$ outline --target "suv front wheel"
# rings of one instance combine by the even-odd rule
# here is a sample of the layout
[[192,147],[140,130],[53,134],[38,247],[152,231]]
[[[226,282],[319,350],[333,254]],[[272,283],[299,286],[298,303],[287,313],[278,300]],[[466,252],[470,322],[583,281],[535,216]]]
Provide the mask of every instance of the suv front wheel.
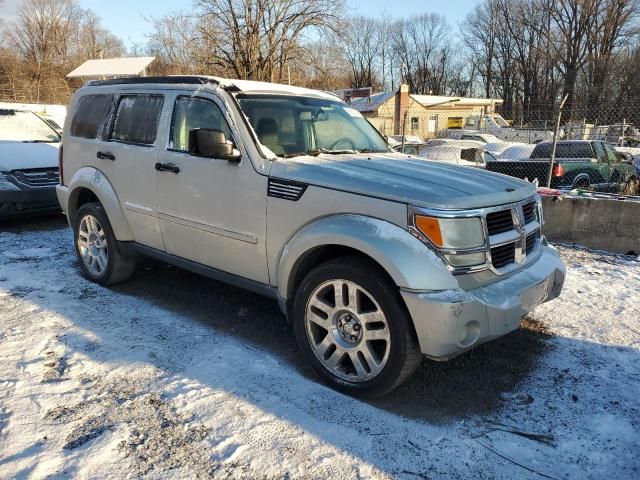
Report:
[[111,285],[128,279],[133,273],[135,269],[135,260],[126,256],[121,252],[107,216],[101,204],[96,202],[91,202],[81,206],[77,213],[74,225],[74,237],[77,255],[84,275],[90,280],[102,285]]
[[293,312],[293,324],[297,342],[306,359],[317,374],[335,388],[351,395],[369,397],[381,395],[391,390],[406,380],[420,364],[422,357],[409,316],[395,286],[376,265],[356,257],[343,257],[320,265],[311,271],[303,280],[294,298]]

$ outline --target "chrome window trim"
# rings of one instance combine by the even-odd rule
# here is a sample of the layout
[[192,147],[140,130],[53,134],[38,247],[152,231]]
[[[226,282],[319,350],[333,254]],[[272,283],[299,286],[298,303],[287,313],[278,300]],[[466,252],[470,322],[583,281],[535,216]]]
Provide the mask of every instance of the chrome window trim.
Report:
[[[408,231],[440,257],[454,275],[460,275],[489,270],[497,276],[506,275],[522,268],[539,257],[542,234],[542,216],[541,197],[537,194],[520,201],[496,206],[466,210],[445,210],[408,206]],[[484,245],[477,247],[464,249],[438,248],[415,226],[415,215],[423,215],[440,218],[479,218],[483,229]],[[488,214],[510,209],[512,213],[515,227],[509,231],[493,235],[489,235],[488,227],[486,218]],[[454,267],[446,260],[445,255],[475,253],[484,252],[486,260],[484,264],[467,267]],[[516,261],[500,268],[495,268],[492,263],[491,249],[509,244],[514,243]],[[532,203],[536,203],[536,219],[526,224],[524,222],[523,206]],[[526,248],[527,238],[535,232],[539,232],[539,237],[536,241],[531,253],[527,254]]]

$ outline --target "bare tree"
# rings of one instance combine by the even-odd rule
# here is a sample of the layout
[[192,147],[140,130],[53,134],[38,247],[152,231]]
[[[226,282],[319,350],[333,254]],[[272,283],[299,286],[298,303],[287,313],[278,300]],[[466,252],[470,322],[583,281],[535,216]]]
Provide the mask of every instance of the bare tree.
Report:
[[334,30],[340,21],[343,4],[340,0],[199,0],[197,4],[203,19],[209,22],[210,29],[201,29],[202,36],[214,40],[217,46],[211,53],[212,62],[236,77],[255,80],[282,81],[287,63],[300,53],[301,39],[312,30],[321,31]]
[[571,114],[576,90],[576,84],[580,71],[586,64],[588,60],[588,42],[596,23],[603,0],[554,0],[551,15],[558,30],[559,40],[559,66],[564,76],[563,91],[563,97],[568,96],[565,105],[565,110]]
[[588,95],[588,115],[594,121],[596,113],[600,110],[606,82],[610,74],[614,58],[618,50],[626,44],[638,31],[637,26],[633,24],[633,20],[637,17],[639,4],[638,0],[605,0],[595,22],[594,27],[588,40],[588,56],[589,60],[588,73],[589,88]]
[[494,94],[494,76],[495,62],[498,38],[499,17],[497,0],[490,0],[477,5],[464,21],[461,26],[461,34],[463,42],[467,49],[467,55],[472,64],[483,79],[484,89],[484,94],[487,98]]
[[148,43],[147,47],[150,53],[157,57],[157,64],[154,68],[163,74],[178,74],[219,73],[212,70],[210,57],[212,50],[216,48],[216,44],[211,42],[217,37],[208,34],[205,40],[200,31],[207,29],[202,20],[191,14],[184,12],[173,12],[164,16],[150,19],[153,29],[151,33],[147,35]]
[[349,62],[352,80],[352,87],[356,88],[363,87],[372,87],[376,88],[380,86],[381,82],[377,74],[377,64],[380,60],[379,55],[382,38],[380,34],[381,24],[375,19],[367,17],[357,16],[349,19],[340,34],[341,44],[344,52]]
[[116,57],[124,55],[125,51],[124,45],[121,39],[115,36],[102,26],[100,18],[92,10],[84,10],[80,17],[80,22],[78,26],[76,42],[77,48],[76,56],[80,59],[92,59],[104,57]]
[[418,93],[432,93],[436,94],[445,93],[447,68],[453,55],[452,50],[450,27],[443,16],[435,14],[423,14],[395,22],[393,27],[394,50],[400,66],[401,77],[409,86],[411,91]]

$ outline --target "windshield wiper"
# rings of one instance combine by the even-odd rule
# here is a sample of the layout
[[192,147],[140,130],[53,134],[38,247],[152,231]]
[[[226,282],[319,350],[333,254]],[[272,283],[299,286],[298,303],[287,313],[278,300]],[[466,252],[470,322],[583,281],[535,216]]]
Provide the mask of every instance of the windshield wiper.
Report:
[[391,153],[387,150],[376,149],[370,148],[364,148],[366,149],[361,149],[357,151],[360,153]]
[[307,155],[312,156],[317,156],[321,153],[325,153],[318,149],[312,149],[314,150],[302,151],[304,152],[286,153],[288,154],[279,155],[279,157],[284,158],[292,158],[294,157]]
[[358,150],[349,149],[331,150],[323,148],[320,148],[319,151],[324,154],[338,155],[341,154],[353,154],[358,153]]
[[24,140],[20,142],[23,143],[59,143],[59,141],[55,140]]

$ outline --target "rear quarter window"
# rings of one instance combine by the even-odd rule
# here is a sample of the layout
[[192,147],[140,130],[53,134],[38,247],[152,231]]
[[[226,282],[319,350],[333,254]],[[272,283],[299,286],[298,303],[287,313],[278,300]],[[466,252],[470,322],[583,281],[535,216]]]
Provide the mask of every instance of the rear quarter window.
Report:
[[79,99],[71,124],[70,131],[71,136],[92,139],[102,138],[105,130],[108,123],[107,119],[112,109],[113,103],[113,95],[109,94],[97,94],[95,95],[85,95]]
[[[557,143],[555,158],[594,158],[594,154],[593,150],[588,142],[578,142],[574,143]],[[531,156],[532,159],[547,159],[551,158],[552,144],[550,143],[541,143],[536,146]]]
[[163,96],[159,95],[149,95],[141,94],[139,95],[122,95],[119,101],[111,137],[112,140],[141,145],[151,145],[155,143],[161,111],[163,104]]

